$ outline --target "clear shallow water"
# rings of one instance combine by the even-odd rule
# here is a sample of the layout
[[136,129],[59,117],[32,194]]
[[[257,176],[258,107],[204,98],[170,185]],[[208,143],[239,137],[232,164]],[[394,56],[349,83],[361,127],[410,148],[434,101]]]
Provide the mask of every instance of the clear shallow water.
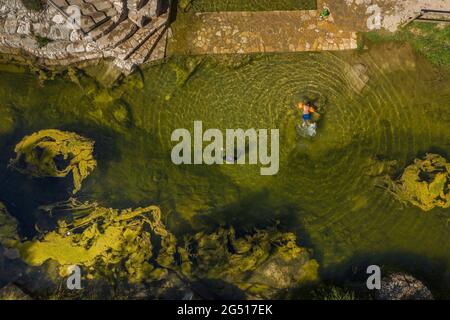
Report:
[[[438,152],[448,157],[450,149],[450,78],[448,72],[439,71],[412,53],[407,46],[387,45],[376,47],[366,53],[270,55],[243,58],[240,64],[229,58],[205,58],[182,85],[180,79],[180,67],[192,64],[192,59],[174,58],[168,64],[151,67],[131,77],[112,92],[122,98],[105,107],[103,98],[92,99],[67,78],[58,78],[40,86],[34,75],[5,72],[0,73],[1,119],[0,198],[20,220],[23,233],[31,235],[36,207],[69,197],[70,186],[58,179],[32,180],[5,169],[15,145],[24,135],[41,129],[52,128],[74,131],[96,140],[98,167],[84,183],[78,197],[119,208],[156,204],[161,205],[168,225],[179,234],[195,229],[211,228],[219,224],[231,224],[241,230],[271,225],[278,219],[284,228],[297,232],[301,242],[313,248],[325,277],[340,278],[354,266],[372,263],[402,268],[425,277],[447,292],[450,287],[449,210],[436,209],[426,214],[416,207],[405,207],[381,189],[375,188],[373,179],[367,175],[371,158],[378,156],[398,160],[401,167],[407,165],[417,156],[430,151]],[[193,129],[193,120],[202,120],[204,128],[280,128],[280,172],[274,177],[259,176],[259,166],[242,165],[236,166],[174,166],[170,159],[172,130],[179,128]],[[318,136],[312,140],[298,138],[295,129],[301,115],[292,106],[304,97],[317,101],[323,115],[319,125]],[[356,62],[368,66],[369,83],[361,93],[357,92],[348,71]],[[129,121],[119,121],[112,114],[121,108],[129,111]],[[133,86],[143,80],[143,87]]]

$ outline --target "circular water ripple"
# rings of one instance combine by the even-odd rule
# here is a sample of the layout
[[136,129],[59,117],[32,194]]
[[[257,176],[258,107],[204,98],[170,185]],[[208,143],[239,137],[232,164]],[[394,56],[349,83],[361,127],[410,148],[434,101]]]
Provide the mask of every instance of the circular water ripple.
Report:
[[[363,55],[353,54],[312,53],[256,56],[248,63],[236,68],[234,63],[227,64],[227,59],[205,58],[186,83],[173,91],[169,102],[161,108],[157,107],[147,111],[159,122],[150,124],[157,131],[164,149],[170,151],[174,143],[170,140],[171,132],[178,127],[192,129],[194,119],[203,121],[204,128],[234,129],[243,128],[280,129],[280,171],[275,177],[261,177],[257,166],[201,166],[194,170],[187,167],[171,168],[176,174],[167,174],[177,190],[172,201],[184,203],[195,202],[199,212],[205,210],[212,216],[223,207],[239,208],[239,201],[269,201],[273,206],[294,206],[300,224],[304,224],[324,257],[335,261],[358,250],[391,249],[408,249],[425,253],[431,246],[435,252],[443,253],[450,245],[448,241],[439,248],[439,244],[448,232],[437,220],[424,220],[419,210],[410,207],[405,208],[384,191],[375,187],[373,178],[367,175],[371,159],[377,156],[397,160],[400,168],[408,163],[419,154],[437,146],[448,151],[450,134],[447,123],[428,116],[450,103],[439,97],[449,95],[439,91],[446,86],[430,82],[434,77],[432,67],[416,66],[415,56],[401,50],[392,52],[372,51]],[[301,115],[294,105],[304,99],[310,99],[316,103],[322,116],[319,122],[317,136],[310,140],[297,136],[295,126],[301,122]],[[365,65],[370,80],[362,91],[358,92],[358,79],[351,69],[356,63]],[[253,194],[267,190],[267,199],[252,200]],[[433,232],[419,235],[416,231],[425,225]],[[268,215],[276,213],[260,212]]]

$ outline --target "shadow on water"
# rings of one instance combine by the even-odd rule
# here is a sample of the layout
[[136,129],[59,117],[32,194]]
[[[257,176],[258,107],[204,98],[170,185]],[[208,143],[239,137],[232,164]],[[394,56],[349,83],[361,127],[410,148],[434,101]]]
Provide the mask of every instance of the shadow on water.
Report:
[[221,226],[232,226],[236,231],[237,235],[253,232],[258,229],[276,227],[283,231],[292,232],[296,234],[298,243],[309,248],[315,249],[313,244],[302,222],[298,206],[285,202],[277,203],[273,198],[275,197],[267,190],[263,190],[256,192],[246,192],[243,198],[236,202],[218,209],[212,212],[208,212],[195,216],[193,219],[194,224],[202,225],[211,230]]
[[190,284],[191,289],[199,296],[203,299],[208,300],[245,300],[245,293],[235,285],[229,283],[219,279],[200,279],[192,282]]

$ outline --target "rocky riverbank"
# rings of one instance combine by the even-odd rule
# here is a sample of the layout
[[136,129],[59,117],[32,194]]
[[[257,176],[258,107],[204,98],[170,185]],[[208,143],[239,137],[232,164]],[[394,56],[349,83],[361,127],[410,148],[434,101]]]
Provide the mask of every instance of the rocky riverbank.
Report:
[[168,32],[169,5],[167,0],[89,0],[81,2],[76,0],[54,0],[44,1],[40,10],[34,10],[27,8],[22,0],[0,0],[0,50],[4,53],[23,53],[32,55],[45,62],[52,64],[68,64],[88,60],[104,58],[111,58],[116,66],[126,71],[132,70],[135,65],[164,58]]

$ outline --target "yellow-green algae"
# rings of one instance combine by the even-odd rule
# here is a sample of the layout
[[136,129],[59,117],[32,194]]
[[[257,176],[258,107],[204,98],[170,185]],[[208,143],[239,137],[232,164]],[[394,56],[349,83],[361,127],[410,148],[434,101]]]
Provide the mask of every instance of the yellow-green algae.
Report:
[[[88,268],[89,272],[88,277],[92,278],[104,275],[114,275],[122,278],[126,278],[131,282],[158,279],[168,271],[158,267],[154,267],[148,262],[152,257],[163,266],[169,266],[173,264],[173,256],[174,252],[171,248],[175,243],[173,235],[167,231],[161,220],[161,214],[159,208],[155,206],[134,209],[120,210],[101,207],[96,204],[84,203],[84,204],[72,199],[67,202],[59,203],[45,208],[51,212],[72,210],[73,216],[59,220],[57,229],[44,235],[41,240],[29,241],[20,245],[20,254],[25,262],[34,266],[39,266],[48,260],[56,260],[61,266],[60,272],[64,275],[69,265],[81,265]],[[160,240],[160,249],[157,257],[153,257],[152,236],[158,236]]]
[[[367,159],[377,156],[398,161],[398,168],[406,167],[416,155],[431,151],[449,155],[450,87],[448,74],[411,55],[412,51],[396,44],[388,47],[379,45],[360,53],[355,52],[255,55],[249,64],[233,69],[223,62],[223,57],[204,57],[204,61],[180,88],[176,83],[176,74],[168,63],[152,66],[125,78],[123,83],[110,90],[112,97],[120,96],[129,110],[131,126],[117,131],[109,108],[101,107],[103,118],[94,117],[91,113],[99,107],[86,92],[65,77],[57,77],[39,86],[34,74],[2,72],[1,83],[2,106],[14,111],[14,132],[1,137],[6,150],[12,150],[23,135],[46,128],[59,128],[80,133],[95,140],[96,152],[104,161],[102,168],[89,177],[89,183],[83,183],[83,196],[87,200],[101,202],[105,207],[122,208],[142,206],[148,203],[157,203],[168,216],[163,221],[180,237],[192,226],[196,232],[215,225],[234,225],[239,233],[255,226],[263,229],[275,218],[314,244],[324,275],[337,280],[341,277],[340,271],[352,264],[354,259],[369,254],[379,262],[412,268],[448,290],[448,278],[449,240],[448,209],[435,208],[430,216],[421,216],[419,207],[405,207],[387,192],[373,187],[373,178],[367,176]],[[256,166],[174,166],[170,159],[172,131],[177,128],[192,129],[193,120],[203,120],[205,128],[280,128],[280,173],[272,178],[260,177]],[[55,179],[29,179],[9,173],[5,167],[10,156],[6,151],[3,156],[0,184],[2,199],[11,205],[9,209],[21,222],[21,229],[29,237],[33,235],[33,212],[40,205],[62,200],[67,195],[51,194],[61,184]],[[295,126],[302,118],[292,107],[302,95],[313,95],[324,100],[325,111],[315,140],[296,139]],[[355,93],[345,72],[347,64],[362,63],[368,67],[369,83],[360,95]]]
[[403,202],[412,204],[420,208],[425,211],[429,211],[436,207],[446,208],[450,208],[450,163],[443,157],[437,154],[428,153],[423,159],[415,159],[413,164],[407,166],[398,180],[394,180],[388,176],[385,181],[387,187],[397,199]]
[[101,207],[94,203],[82,203],[74,199],[65,202],[43,207],[52,217],[66,213],[65,217],[59,219],[57,229],[41,235],[41,238],[18,245],[22,259],[31,266],[39,266],[50,260],[58,261],[61,275],[66,275],[69,265],[79,265],[88,270],[87,277],[91,279],[125,279],[131,283],[149,282],[163,279],[171,270],[187,281],[193,281],[197,279],[220,280],[234,285],[251,297],[265,298],[274,296],[280,290],[318,280],[318,263],[310,257],[310,251],[297,246],[295,234],[281,232],[274,228],[259,230],[253,233],[237,237],[233,228],[220,228],[212,233],[200,232],[179,242],[161,221],[161,211],[156,205],[144,208],[121,210]]
[[34,177],[56,177],[63,178],[72,173],[74,186],[73,193],[75,194],[80,190],[82,181],[94,170],[97,164],[93,156],[94,142],[75,133],[52,129],[40,131],[24,138],[15,146],[16,158],[10,160],[10,166],[22,173],[30,175]]
[[195,244],[196,251],[192,253],[195,257],[195,267],[194,272],[198,277],[219,280],[233,284],[245,292],[248,297],[255,298],[271,298],[280,290],[316,281],[318,277],[318,262],[310,257],[310,251],[296,245],[296,236],[292,233],[283,233],[274,228],[270,228],[263,230],[258,230],[253,234],[249,234],[237,237],[233,228],[220,228],[212,233],[199,232],[191,239]]

